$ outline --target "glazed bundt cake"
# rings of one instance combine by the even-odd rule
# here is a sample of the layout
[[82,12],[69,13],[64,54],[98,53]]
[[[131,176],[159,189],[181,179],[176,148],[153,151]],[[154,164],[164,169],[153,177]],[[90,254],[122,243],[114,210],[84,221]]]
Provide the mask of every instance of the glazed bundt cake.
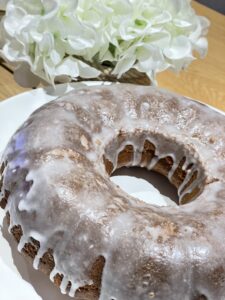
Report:
[[[122,84],[79,89],[45,105],[33,113],[12,137],[2,157],[1,170],[1,205],[7,213],[10,231],[18,242],[18,249],[32,260],[35,268],[43,270],[60,287],[62,292],[78,299],[123,300],[221,300],[225,298],[225,117],[211,108],[191,100],[157,88]],[[148,204],[130,196],[109,180],[114,171],[123,166],[129,167],[138,166],[157,171],[166,176],[177,189],[179,197],[179,206],[158,207]]]

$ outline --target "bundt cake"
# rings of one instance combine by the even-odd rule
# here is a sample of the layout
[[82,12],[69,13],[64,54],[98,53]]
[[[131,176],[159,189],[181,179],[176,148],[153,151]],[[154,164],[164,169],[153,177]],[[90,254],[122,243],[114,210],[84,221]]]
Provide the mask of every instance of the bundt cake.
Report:
[[[18,249],[33,261],[34,267],[47,273],[63,293],[67,293],[76,299],[125,300],[225,300],[225,116],[207,106],[186,98],[157,88],[123,84],[78,89],[36,110],[12,137],[2,157],[0,174],[1,206],[5,209],[9,222],[9,229],[18,242]],[[129,167],[138,166],[157,171],[166,176],[177,189],[179,197],[179,205],[175,206],[160,207],[148,204],[130,196],[109,180],[114,171],[123,166]]]

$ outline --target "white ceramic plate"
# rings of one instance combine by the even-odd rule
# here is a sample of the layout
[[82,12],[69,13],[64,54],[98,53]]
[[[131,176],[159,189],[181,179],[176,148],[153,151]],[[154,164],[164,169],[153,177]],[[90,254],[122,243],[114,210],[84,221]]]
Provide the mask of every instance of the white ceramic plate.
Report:
[[[18,252],[16,243],[8,232],[4,211],[0,209],[0,300],[7,300],[67,300],[72,299],[67,296],[61,294],[58,288],[53,285],[47,277],[40,272],[33,269],[32,265],[25,260]],[[79,88],[85,85],[99,85],[104,83],[98,82],[88,82],[84,83],[77,83],[70,85],[65,84],[57,86],[55,91],[51,88],[42,89],[41,88],[18,95],[0,103],[0,153],[3,151],[9,139],[16,130],[27,118],[31,113],[42,105],[75,88]],[[128,193],[145,201],[151,198],[157,201],[151,204],[163,205],[167,205],[172,202],[161,195],[149,182],[150,181],[155,186],[165,188],[160,192],[174,199],[174,193],[165,178],[155,176],[144,170],[136,170],[133,168],[128,172],[123,170],[115,176],[112,180]],[[137,178],[131,177],[123,175],[129,175],[139,177]],[[140,179],[145,178],[146,180]]]

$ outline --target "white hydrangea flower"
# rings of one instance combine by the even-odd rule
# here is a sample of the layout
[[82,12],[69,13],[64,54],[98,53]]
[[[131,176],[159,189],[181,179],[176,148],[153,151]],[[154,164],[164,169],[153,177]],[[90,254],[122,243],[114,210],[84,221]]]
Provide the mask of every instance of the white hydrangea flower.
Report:
[[[79,78],[95,78],[99,76],[102,70],[101,66],[106,63],[111,66],[114,74],[120,77],[129,70],[133,68],[148,75],[154,83],[156,74],[167,69],[178,71],[186,67],[195,59],[194,53],[198,52],[202,58],[206,54],[208,45],[205,37],[209,24],[208,19],[196,15],[190,4],[190,0],[66,0],[9,0],[5,16],[1,22],[0,37],[1,56],[10,62],[17,64],[16,76],[17,80],[23,78],[29,69],[34,76],[26,75],[26,82],[30,78],[29,84],[37,84],[40,79],[52,84],[59,78],[69,80]],[[23,72],[23,76],[18,76]]]

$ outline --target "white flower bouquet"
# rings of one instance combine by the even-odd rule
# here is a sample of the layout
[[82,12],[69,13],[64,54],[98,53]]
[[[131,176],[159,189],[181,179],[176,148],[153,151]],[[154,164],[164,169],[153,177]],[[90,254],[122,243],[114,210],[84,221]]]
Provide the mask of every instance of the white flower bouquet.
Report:
[[6,8],[6,12],[0,24],[0,56],[7,61],[14,64],[16,68],[15,74],[26,77],[26,84],[32,86],[37,85],[41,80],[53,85],[57,81],[64,81],[103,78],[119,80],[131,72],[144,75],[154,84],[157,73],[168,69],[178,72],[189,65],[195,58],[197,52],[202,57],[207,53],[207,41],[205,37],[209,24],[207,19],[197,15],[191,6],[190,0],[9,0]]

